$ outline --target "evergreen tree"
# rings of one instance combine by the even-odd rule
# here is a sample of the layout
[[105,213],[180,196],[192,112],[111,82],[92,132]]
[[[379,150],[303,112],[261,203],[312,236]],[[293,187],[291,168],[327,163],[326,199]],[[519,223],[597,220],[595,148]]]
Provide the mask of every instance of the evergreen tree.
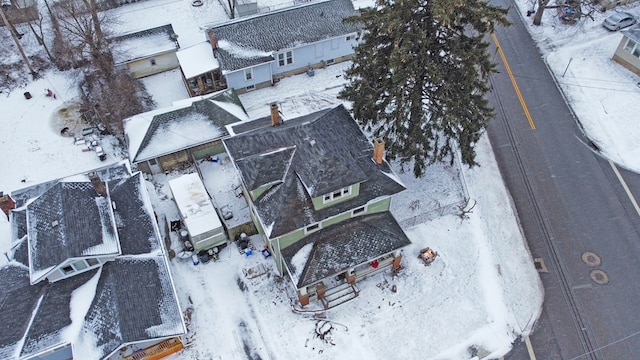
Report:
[[487,84],[488,77],[495,69],[487,50],[489,44],[483,37],[494,30],[494,24],[507,25],[506,14],[508,10],[492,6],[481,0],[378,0],[376,8],[362,9],[360,15],[346,20],[360,23],[363,27],[363,41],[355,50],[352,66],[346,71],[346,78],[351,81],[340,94],[341,98],[352,102],[354,118],[364,128],[375,136],[386,138],[387,157],[398,160],[403,164],[413,161],[415,176],[422,176],[426,165],[448,158],[453,161],[454,143],[461,152],[463,162],[470,166],[476,165],[474,146],[494,114],[484,97],[490,90]]

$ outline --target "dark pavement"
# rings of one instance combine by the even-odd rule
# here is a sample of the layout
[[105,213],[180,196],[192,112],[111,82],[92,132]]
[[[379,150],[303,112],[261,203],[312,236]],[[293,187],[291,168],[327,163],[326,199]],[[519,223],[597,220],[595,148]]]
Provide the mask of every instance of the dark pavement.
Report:
[[[496,52],[499,73],[492,76],[493,93],[489,98],[496,111],[496,117],[489,126],[488,133],[504,180],[513,198],[524,233],[533,257],[538,258],[548,271],[540,273],[545,292],[543,312],[530,339],[536,359],[640,359],[640,244],[640,217],[609,161],[600,157],[588,143],[525,28],[516,6],[501,0],[492,2],[505,7],[512,5],[509,17],[514,26],[497,29],[496,36],[516,81],[533,124],[529,120],[500,55]],[[617,168],[635,198],[640,200],[640,175]],[[524,343],[518,342],[505,360],[530,359]]]

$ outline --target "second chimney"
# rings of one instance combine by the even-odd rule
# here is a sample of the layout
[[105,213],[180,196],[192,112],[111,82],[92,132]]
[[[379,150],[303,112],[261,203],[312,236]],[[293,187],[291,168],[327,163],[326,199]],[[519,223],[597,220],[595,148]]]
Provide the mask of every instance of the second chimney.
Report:
[[107,191],[105,183],[100,179],[99,175],[95,172],[89,172],[88,176],[96,191],[98,195],[104,197],[107,195]]
[[279,113],[278,104],[276,103],[272,103],[270,104],[271,116],[271,125],[274,126],[278,125],[282,123],[282,120]]
[[209,30],[207,33],[209,40],[211,46],[214,50],[218,48],[218,42],[217,38],[212,30]]
[[8,220],[9,218],[9,214],[11,210],[15,208],[15,202],[10,196],[5,194],[2,192],[0,192],[0,210],[6,214]]
[[382,164],[384,157],[385,141],[381,138],[375,138],[373,142],[373,159],[375,163],[379,165]]

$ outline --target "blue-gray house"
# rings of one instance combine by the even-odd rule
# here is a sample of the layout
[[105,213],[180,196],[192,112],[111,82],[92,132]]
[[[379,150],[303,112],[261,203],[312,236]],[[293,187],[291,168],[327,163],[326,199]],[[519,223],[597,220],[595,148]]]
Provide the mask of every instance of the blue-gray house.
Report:
[[[240,19],[207,29],[208,41],[212,48],[215,61],[226,81],[226,85],[240,93],[272,85],[283,77],[303,73],[310,68],[318,68],[350,59],[359,38],[359,25],[352,23],[344,23],[343,19],[358,14],[350,0],[330,0],[306,4]],[[201,75],[190,74],[191,78],[184,79],[188,83],[198,84],[197,77]]]

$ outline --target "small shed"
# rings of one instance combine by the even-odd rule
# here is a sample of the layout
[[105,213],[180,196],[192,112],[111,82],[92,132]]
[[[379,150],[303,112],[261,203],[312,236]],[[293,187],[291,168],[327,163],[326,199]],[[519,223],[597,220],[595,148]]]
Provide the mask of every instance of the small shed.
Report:
[[640,25],[636,25],[626,30],[622,31],[623,36],[613,56],[613,60],[638,75],[640,75]]
[[181,219],[189,234],[189,238],[196,252],[209,249],[225,243],[227,239],[223,226],[209,195],[206,190],[202,181],[197,173],[191,173],[179,177],[169,181],[170,188],[179,211]]

